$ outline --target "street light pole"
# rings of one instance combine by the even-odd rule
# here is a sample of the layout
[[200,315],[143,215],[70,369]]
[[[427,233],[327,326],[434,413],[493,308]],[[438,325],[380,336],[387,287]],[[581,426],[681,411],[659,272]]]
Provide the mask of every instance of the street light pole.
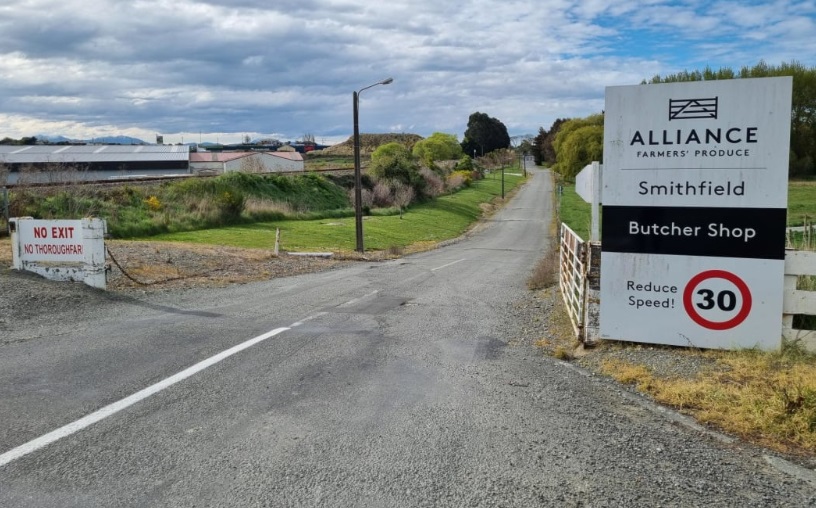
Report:
[[393,78],[388,78],[353,92],[353,119],[354,129],[353,133],[354,141],[354,146],[355,208],[356,252],[364,253],[363,230],[362,199],[361,167],[360,156],[359,117],[359,96],[361,92],[369,88],[379,85],[386,85],[393,82]]
[[363,240],[362,217],[362,202],[360,156],[360,148],[358,116],[358,91],[353,91],[353,116],[354,130],[353,134],[354,142],[354,157],[355,209],[356,252],[364,252]]

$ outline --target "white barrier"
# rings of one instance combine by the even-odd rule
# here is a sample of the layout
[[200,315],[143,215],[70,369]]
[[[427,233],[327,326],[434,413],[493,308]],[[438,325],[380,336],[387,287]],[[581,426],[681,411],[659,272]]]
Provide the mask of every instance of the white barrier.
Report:
[[787,250],[785,260],[784,299],[783,304],[783,337],[789,341],[800,341],[808,351],[816,351],[816,330],[800,330],[793,328],[793,315],[816,315],[816,291],[801,290],[797,289],[797,283],[799,276],[816,276],[816,252]]
[[572,324],[576,335],[579,339],[583,340],[584,330],[586,274],[586,263],[585,242],[567,225],[562,223],[560,233],[560,261],[559,286]]
[[89,218],[78,220],[37,220],[30,218],[11,218],[9,222],[12,244],[12,265],[14,269],[33,272],[51,280],[66,281],[78,281],[97,288],[106,289],[105,253],[104,238],[106,231],[106,222],[101,219]]
[[[584,241],[567,226],[562,223],[561,236],[560,289],[577,338],[585,343],[593,343],[597,338],[599,293],[595,290],[600,276],[599,249],[593,249],[595,245]],[[802,330],[793,328],[793,315],[816,316],[816,291],[797,289],[797,282],[800,276],[816,276],[816,252],[808,251],[799,251],[788,249],[785,255],[784,295],[781,336],[787,341],[799,341],[809,352],[816,352],[816,330]]]

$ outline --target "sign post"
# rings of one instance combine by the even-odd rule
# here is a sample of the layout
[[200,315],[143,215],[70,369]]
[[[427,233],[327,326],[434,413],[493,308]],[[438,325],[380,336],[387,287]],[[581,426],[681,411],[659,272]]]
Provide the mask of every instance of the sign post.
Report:
[[781,333],[792,77],[784,77],[613,87],[606,88],[604,150],[601,303],[601,338],[706,348],[757,347],[777,350],[781,344]]

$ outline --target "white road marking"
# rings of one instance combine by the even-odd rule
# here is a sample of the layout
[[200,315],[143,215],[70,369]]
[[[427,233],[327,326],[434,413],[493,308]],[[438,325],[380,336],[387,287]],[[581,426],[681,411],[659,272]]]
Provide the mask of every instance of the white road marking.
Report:
[[446,264],[435,268],[431,269],[431,271],[436,271],[453,265],[465,260],[464,258]]
[[348,301],[337,306],[338,307],[345,307],[350,306],[366,298],[376,295],[379,291],[380,290],[375,290],[373,291],[360,297],[352,299]]
[[295,328],[300,326],[307,322],[322,316],[326,314],[326,312],[318,312],[305,318],[290,325],[290,328]]
[[291,328],[278,328],[237,345],[198,363],[166,379],[154,384],[119,401],[104,407],[82,418],[26,443],[0,455],[0,467],[26,455],[42,448],[58,440],[71,435],[118,412],[167,388],[239,352],[290,329]]

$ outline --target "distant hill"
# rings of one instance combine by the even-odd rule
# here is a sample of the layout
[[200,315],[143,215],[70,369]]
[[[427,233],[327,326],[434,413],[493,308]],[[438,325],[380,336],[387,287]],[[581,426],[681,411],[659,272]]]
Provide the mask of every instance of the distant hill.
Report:
[[127,136],[111,136],[105,137],[94,138],[85,142],[100,144],[115,144],[130,145],[147,144],[146,142],[140,139]]
[[[392,142],[397,142],[405,145],[408,149],[412,149],[414,144],[424,138],[416,134],[391,134],[360,134],[360,149],[361,155],[369,155],[380,146]],[[353,135],[345,141],[316,152],[325,155],[341,155],[352,156],[354,152],[354,146]]]
[[140,139],[127,136],[114,136],[100,137],[87,140],[81,140],[73,139],[60,135],[50,135],[40,134],[35,136],[38,140],[53,144],[64,143],[83,143],[132,145],[147,144],[146,142]]
[[65,137],[60,135],[53,136],[41,134],[34,136],[40,141],[45,141],[49,143],[60,143],[73,142],[74,140]]

